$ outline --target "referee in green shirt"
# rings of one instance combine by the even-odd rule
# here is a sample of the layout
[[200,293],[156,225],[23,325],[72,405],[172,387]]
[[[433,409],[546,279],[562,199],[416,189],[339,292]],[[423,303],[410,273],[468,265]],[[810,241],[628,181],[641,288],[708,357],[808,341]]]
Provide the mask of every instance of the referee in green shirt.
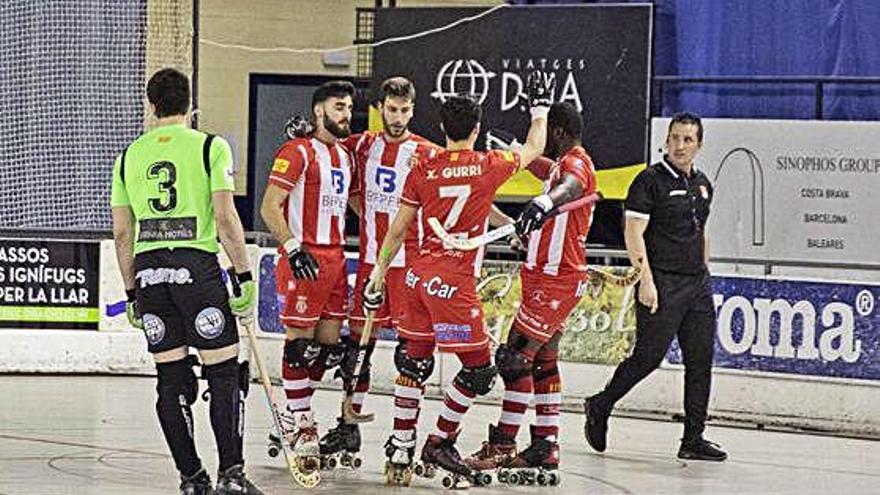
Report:
[[[243,414],[247,380],[238,363],[238,333],[235,316],[251,316],[257,292],[249,267],[242,225],[233,204],[233,172],[230,146],[224,139],[188,128],[185,123],[190,101],[188,77],[173,69],[162,69],[152,76],[146,88],[151,109],[158,119],[158,127],[140,136],[121,153],[114,164],[111,199],[116,256],[128,296],[127,315],[132,325],[143,330],[158,372],[156,413],[181,478],[180,493],[188,495],[211,494],[262,494],[244,476],[242,450]],[[199,392],[188,348],[197,348],[210,391],[210,416],[219,454],[219,471],[216,493],[197,453],[193,438],[192,406]],[[221,269],[217,259],[218,237],[234,266],[242,286],[241,296],[230,298],[221,277]]]

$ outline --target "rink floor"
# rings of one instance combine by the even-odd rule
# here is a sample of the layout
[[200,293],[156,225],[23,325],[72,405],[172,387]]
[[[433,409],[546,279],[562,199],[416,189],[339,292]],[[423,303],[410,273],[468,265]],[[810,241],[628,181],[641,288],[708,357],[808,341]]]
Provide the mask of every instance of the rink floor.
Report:
[[[113,494],[136,495],[177,493],[177,476],[160,433],[154,411],[154,378],[140,377],[0,376],[0,495],[57,494]],[[564,413],[562,423],[562,485],[554,488],[516,487],[495,484],[470,490],[486,494],[539,491],[563,494],[709,494],[746,493],[775,494],[880,493],[880,442],[876,441],[720,427],[708,428],[707,437],[723,446],[731,454],[728,462],[717,464],[675,459],[681,424],[612,417],[608,451],[603,454],[592,453],[584,444],[581,415]],[[386,396],[370,396],[364,409],[375,412],[378,420],[362,428],[364,466],[357,472],[342,470],[326,474],[324,481],[315,491],[329,493],[357,491],[359,495],[379,494],[390,490],[383,483],[382,468],[384,460],[382,445],[390,430],[392,398]],[[253,386],[248,402],[245,448],[248,476],[269,495],[302,491],[289,480],[280,460],[267,458],[264,440],[269,420],[260,388]],[[496,407],[478,406],[468,413],[459,446],[464,455],[480,447],[488,422],[498,419]],[[201,400],[196,407],[197,446],[207,467],[215,479],[216,457],[205,405]],[[339,391],[318,391],[313,402],[323,431],[333,423],[339,402]],[[442,490],[438,480],[416,479],[411,487],[390,489],[391,493]],[[428,400],[419,425],[423,432],[432,427],[441,403]],[[527,427],[520,434],[521,443],[526,441]]]

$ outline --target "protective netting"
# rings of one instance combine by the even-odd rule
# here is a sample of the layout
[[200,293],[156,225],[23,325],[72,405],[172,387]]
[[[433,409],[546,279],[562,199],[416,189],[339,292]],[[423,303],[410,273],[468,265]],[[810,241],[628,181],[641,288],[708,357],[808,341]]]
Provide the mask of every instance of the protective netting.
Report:
[[171,66],[192,74],[192,0],[3,0],[0,4],[0,160],[0,229],[106,230],[110,227],[109,190],[113,161],[127,143],[138,136],[148,122],[143,91],[147,76],[160,67]]

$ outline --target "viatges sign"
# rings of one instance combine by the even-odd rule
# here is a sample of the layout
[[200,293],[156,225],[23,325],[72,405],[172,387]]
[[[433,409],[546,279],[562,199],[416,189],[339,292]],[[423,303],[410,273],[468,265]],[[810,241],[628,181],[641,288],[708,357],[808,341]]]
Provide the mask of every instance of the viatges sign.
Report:
[[[451,60],[444,64],[437,73],[435,87],[431,96],[443,102],[449,95],[472,94],[480,104],[484,104],[492,90],[497,88],[500,93],[498,100],[501,112],[512,111],[527,112],[527,104],[525,90],[525,77],[530,71],[539,70],[550,72],[558,81],[553,101],[570,103],[582,112],[584,107],[581,97],[576,72],[585,72],[587,62],[583,59],[530,59],[524,60],[517,58],[486,62],[482,62],[472,59],[461,59]],[[487,66],[501,66],[501,73],[487,70]]]
[[[452,94],[470,94],[483,106],[482,131],[504,131],[523,141],[529,123],[525,83],[528,74],[537,69],[551,74],[557,80],[554,101],[571,103],[582,113],[585,123],[584,141],[599,169],[643,163],[646,155],[651,19],[651,5],[513,7],[496,9],[480,17],[487,10],[478,8],[427,8],[379,9],[376,14],[375,39],[381,41],[389,38],[402,39],[375,47],[373,54],[373,81],[376,86],[385,78],[399,75],[411,79],[416,84],[417,96],[415,116],[411,128],[436,142],[443,142],[438,123],[438,106]],[[486,142],[481,136],[478,146]]]

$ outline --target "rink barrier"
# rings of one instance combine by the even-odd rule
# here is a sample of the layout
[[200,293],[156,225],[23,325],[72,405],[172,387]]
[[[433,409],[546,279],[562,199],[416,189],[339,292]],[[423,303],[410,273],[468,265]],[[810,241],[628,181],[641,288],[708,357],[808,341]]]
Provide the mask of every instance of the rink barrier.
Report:
[[[815,430],[863,436],[880,436],[880,382],[877,378],[877,311],[862,294],[868,289],[877,298],[879,287],[868,282],[849,284],[799,276],[795,279],[738,274],[734,277],[718,277],[725,285],[714,297],[719,308],[735,297],[736,307],[723,310],[742,320],[749,306],[756,312],[753,330],[741,328],[745,323],[734,324],[727,336],[718,338],[710,415],[713,421]],[[125,298],[111,240],[99,242],[100,275],[98,283],[100,319],[97,330],[0,329],[0,373],[87,373],[151,375],[155,372],[141,333],[129,327],[120,305]],[[662,366],[620,402],[617,413],[674,418],[682,414],[683,376],[674,347]],[[560,363],[565,386],[563,409],[580,411],[582,399],[601,389],[614,371],[614,363],[567,362]],[[271,377],[279,379],[283,336],[257,313],[259,341]],[[391,393],[396,372],[393,367],[393,340],[379,341],[373,363],[375,393]],[[261,305],[276,298],[268,293],[270,270],[267,260],[274,259],[274,250],[248,245],[248,250],[261,292]],[[457,358],[440,355],[436,372],[427,385],[428,396],[439,396],[459,367]],[[777,312],[793,313],[791,341],[779,341],[779,316],[767,328],[759,308],[773,305]],[[811,315],[810,304],[816,316],[815,346],[803,344],[799,314]],[[741,287],[752,290],[789,290],[764,303]],[[851,299],[853,328],[845,327],[850,316],[840,305],[828,307],[846,296]],[[500,383],[483,401],[499,403],[501,395]],[[795,367],[779,367],[781,362],[802,363],[807,373],[797,373]],[[615,320],[614,316],[580,316],[590,322]],[[593,338],[592,329],[580,329],[582,338]],[[830,330],[836,332],[822,347],[822,336]],[[356,260],[348,261],[352,285]],[[327,375],[323,386],[339,388]],[[752,341],[748,347],[742,332]],[[776,299],[788,302],[790,310]],[[772,284],[788,284],[786,289]]]

